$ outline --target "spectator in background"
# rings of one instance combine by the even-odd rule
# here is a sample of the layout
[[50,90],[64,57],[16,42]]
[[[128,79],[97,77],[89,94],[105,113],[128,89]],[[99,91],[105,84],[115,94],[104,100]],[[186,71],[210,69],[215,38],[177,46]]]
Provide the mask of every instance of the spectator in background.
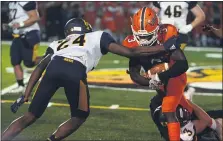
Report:
[[[130,23],[130,17],[140,8],[145,7],[143,6],[151,7],[152,2],[146,2],[142,1],[138,2],[106,2],[102,1],[92,2],[77,2],[79,1],[71,2],[66,2],[62,1],[54,2],[46,2],[37,2],[41,4],[39,4],[38,9],[40,13],[41,17],[40,25],[42,32],[42,38],[46,40],[48,39],[52,40],[55,38],[60,38],[64,36],[61,30],[65,23],[69,19],[75,17],[83,17],[87,20],[92,24],[94,30],[105,29],[113,35],[116,39],[120,40],[119,38],[130,33],[131,32]],[[189,45],[198,46],[221,46],[220,39],[215,36],[212,32],[202,32],[202,26],[197,26],[189,35]],[[210,1],[208,2],[198,2],[204,12],[207,18],[206,19],[205,24],[210,24],[219,29],[222,21],[222,2],[214,2]],[[4,20],[7,15],[6,9],[2,1],[1,10],[2,20]],[[187,23],[190,23],[194,18],[193,14],[190,11],[188,15]],[[9,34],[3,30],[2,34],[2,38],[6,39]],[[120,20],[122,16],[124,16],[123,21],[118,23],[116,20]],[[124,24],[124,22],[127,27],[121,28]],[[50,12],[53,8],[55,12]],[[112,19],[114,21],[108,21]]]
[[104,30],[113,36],[116,41],[117,41],[117,37],[115,33],[117,30],[115,20],[115,15],[114,17],[116,10],[115,4],[116,5],[114,2],[106,2],[104,6],[105,6],[104,12],[103,13],[101,23],[103,31]]
[[62,20],[63,22],[62,7],[62,3],[60,2],[47,2],[46,5],[46,33],[48,38],[48,42],[49,41],[57,40],[63,38],[64,35],[63,31],[63,27]]
[[115,17],[114,21],[115,19],[115,23],[117,28],[117,35],[116,33],[117,37],[117,42],[121,43],[124,39],[124,34],[122,34],[126,32],[125,31],[127,24],[127,18],[128,18],[130,17],[125,17],[124,14],[124,9],[122,7],[122,3],[120,2],[118,2],[116,8]]
[[97,15],[95,7],[95,3],[93,2],[87,2],[85,7],[84,18],[85,20],[89,22],[92,26],[93,28],[95,25],[95,23]]

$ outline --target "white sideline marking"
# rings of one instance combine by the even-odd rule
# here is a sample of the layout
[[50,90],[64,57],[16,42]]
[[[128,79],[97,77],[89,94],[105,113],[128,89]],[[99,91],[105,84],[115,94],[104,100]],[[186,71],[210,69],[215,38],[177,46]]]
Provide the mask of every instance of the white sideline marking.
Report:
[[[120,88],[109,86],[101,86],[93,85],[89,85],[89,88],[98,88],[112,90],[130,91],[137,92],[155,92],[155,90],[143,89],[127,88]],[[17,83],[14,84],[6,88],[1,91],[1,95],[5,95],[6,94],[10,91],[18,86]],[[193,95],[197,95],[212,96],[223,96],[222,93],[196,93]],[[28,83],[29,77],[30,79],[30,74],[29,74],[24,71],[25,72],[24,75],[24,83]],[[193,67],[189,68],[188,72],[189,71],[191,71],[198,68],[209,68],[210,66],[199,66],[197,67]],[[105,69],[98,69],[98,71],[111,70],[107,68]],[[113,70],[118,70],[122,69],[126,70],[126,68],[116,68]],[[222,66],[211,66],[212,67],[218,68],[222,68]]]
[[[141,92],[157,92],[155,90],[151,90],[141,89],[127,88],[120,88],[114,87],[104,86],[90,85],[89,84],[89,88],[98,88],[112,90],[117,90],[126,91]],[[209,96],[223,96],[221,93],[198,93],[196,91],[194,95],[198,95]]]
[[[1,95],[4,95],[8,93],[12,90],[18,87],[18,84],[16,83],[12,85],[3,89],[1,92]],[[24,79],[24,83],[28,83],[29,77],[27,77]]]
[[[184,49],[187,51],[191,51],[204,52],[222,52],[222,48],[221,47],[217,48],[219,47],[196,47],[188,46]],[[52,42],[40,42],[40,45],[47,46]],[[3,41],[0,43],[10,45],[11,43],[11,41]]]

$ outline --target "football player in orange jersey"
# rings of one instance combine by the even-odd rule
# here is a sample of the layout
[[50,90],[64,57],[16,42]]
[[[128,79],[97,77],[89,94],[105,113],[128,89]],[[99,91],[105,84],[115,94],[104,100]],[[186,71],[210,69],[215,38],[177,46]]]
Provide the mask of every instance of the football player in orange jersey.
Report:
[[[176,116],[176,108],[180,102],[190,112],[192,112],[192,108],[183,95],[184,89],[187,83],[186,72],[188,68],[188,64],[185,55],[179,48],[169,53],[162,53],[148,57],[130,58],[129,63],[129,73],[132,80],[137,83],[144,86],[148,86],[152,89],[156,89],[159,95],[165,94],[162,103],[162,111],[166,118],[168,123],[167,122],[169,140],[180,140],[180,125]],[[156,14],[152,9],[145,7],[140,9],[133,15],[131,28],[132,28],[133,35],[127,36],[125,40],[123,41],[123,45],[130,48],[134,48],[138,46],[153,46],[161,43],[165,43],[167,39],[174,35],[177,36],[177,30],[174,26],[170,25],[159,25],[159,20]],[[146,72],[155,65],[159,64],[164,62],[169,63],[170,68],[166,71],[155,75],[149,76],[149,78],[146,78],[140,75],[140,70],[142,66]],[[164,84],[164,88],[160,90],[159,82],[162,82]],[[180,35],[176,38],[180,41]]]

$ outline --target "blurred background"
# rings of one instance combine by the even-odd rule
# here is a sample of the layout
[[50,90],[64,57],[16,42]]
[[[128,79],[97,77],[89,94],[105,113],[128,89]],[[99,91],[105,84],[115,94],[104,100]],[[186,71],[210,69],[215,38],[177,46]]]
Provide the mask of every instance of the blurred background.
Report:
[[[143,2],[145,1],[137,2],[107,2],[99,1],[97,2],[38,2],[38,9],[41,17],[41,21],[39,22],[41,29],[41,33],[42,41],[50,41],[60,39],[64,37],[63,28],[67,20],[71,18],[80,17],[84,18],[86,20],[93,26],[94,30],[104,30],[112,34],[118,42],[122,41],[126,35],[131,34],[130,21],[130,17],[140,8],[144,6],[152,7],[152,2]],[[222,47],[222,40],[218,38],[212,33],[203,33],[201,26],[196,28],[190,33],[189,38],[190,36],[189,44],[190,46],[215,47]],[[218,29],[222,23],[222,2],[199,2],[200,7],[202,8],[206,15],[206,21],[201,25],[208,24],[213,24]],[[1,17],[2,23],[8,23],[8,9],[7,2],[1,2]],[[10,31],[2,31],[1,35],[3,40],[8,40],[12,39]],[[190,13],[187,18],[189,23],[195,17]]]

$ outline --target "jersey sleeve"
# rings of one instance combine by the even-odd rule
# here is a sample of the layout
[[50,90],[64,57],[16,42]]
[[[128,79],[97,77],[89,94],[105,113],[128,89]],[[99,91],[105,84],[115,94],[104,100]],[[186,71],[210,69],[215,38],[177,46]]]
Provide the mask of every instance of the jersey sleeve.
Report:
[[47,56],[49,54],[54,54],[54,50],[50,47],[48,47],[46,51],[44,56]]
[[25,11],[29,11],[34,10],[36,9],[37,5],[35,1],[30,1],[28,2],[23,2],[19,4],[23,7],[23,8]]
[[197,1],[191,1],[189,2],[188,3],[188,8],[189,10],[193,8],[197,5]]
[[100,43],[101,54],[102,53],[104,55],[108,53],[108,48],[111,42],[112,43],[116,43],[116,42],[113,37],[109,34],[105,32],[103,32],[101,36]]
[[160,2],[154,1],[153,2],[153,6],[157,8],[161,9],[160,4]]

